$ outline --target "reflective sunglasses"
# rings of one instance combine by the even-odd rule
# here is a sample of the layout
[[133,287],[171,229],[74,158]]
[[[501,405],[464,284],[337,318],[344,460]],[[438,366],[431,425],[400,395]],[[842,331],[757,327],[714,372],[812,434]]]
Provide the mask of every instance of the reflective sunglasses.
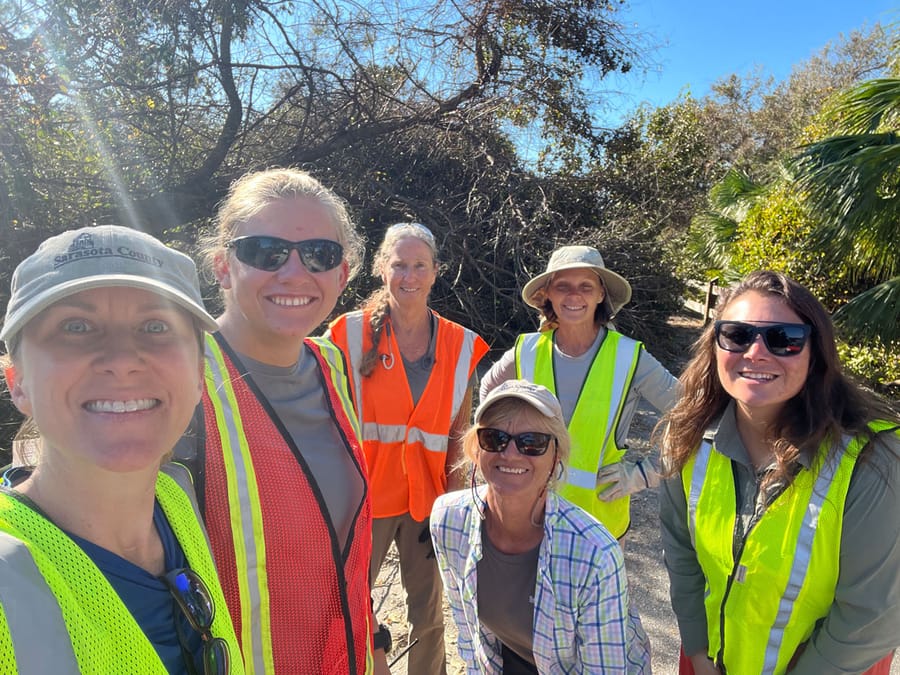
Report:
[[797,355],[802,352],[812,331],[812,327],[808,324],[764,322],[759,322],[767,325],[755,325],[737,321],[715,321],[715,335],[718,346],[725,351],[736,353],[745,353],[756,340],[757,335],[762,335],[765,346],[771,354],[781,357]]
[[[209,590],[201,578],[189,568],[174,569],[160,577],[172,595],[177,605],[187,618],[193,629],[199,633],[203,641],[202,659],[204,675],[227,675],[230,671],[230,656],[228,644],[223,638],[213,636],[210,631],[215,615],[215,608]],[[189,653],[185,645],[185,640],[179,624],[179,639],[185,652]]]
[[495,453],[503,452],[511,441],[515,441],[516,448],[520,454],[528,456],[541,456],[547,451],[550,441],[555,439],[552,435],[538,432],[525,432],[513,435],[501,430],[492,428],[479,428],[476,432],[480,448],[486,452]]
[[269,272],[277,270],[287,262],[292,250],[297,250],[303,265],[311,272],[316,273],[330,270],[338,266],[343,258],[343,247],[336,241],[324,239],[311,239],[294,242],[271,236],[251,235],[233,239],[226,244],[227,248],[233,249],[238,260],[252,267]]

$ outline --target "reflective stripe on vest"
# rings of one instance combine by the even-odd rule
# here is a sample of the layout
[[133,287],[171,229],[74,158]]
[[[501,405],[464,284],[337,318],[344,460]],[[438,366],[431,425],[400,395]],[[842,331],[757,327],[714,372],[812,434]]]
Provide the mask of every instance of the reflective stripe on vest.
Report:
[[476,333],[436,315],[435,364],[419,401],[414,405],[396,339],[386,326],[381,335],[379,350],[383,357],[369,377],[362,377],[358,369],[364,355],[371,346],[370,311],[355,311],[342,316],[331,323],[329,335],[345,354],[352,372],[353,394],[360,420],[372,487],[373,513],[374,517],[389,517],[409,512],[414,519],[421,521],[429,515],[434,499],[446,490],[446,455],[451,424],[462,408],[476,364],[487,351],[487,344]]
[[58,602],[39,571],[27,548],[20,540],[5,532],[0,532],[0,558],[4,563],[4,571],[0,578],[0,610],[9,609],[6,630],[0,627],[0,672],[72,674],[77,675],[79,670],[68,632]]
[[[738,560],[734,561],[733,542],[737,510],[731,461],[705,440],[681,472],[687,505],[688,526],[707,584],[706,607],[710,657],[715,659],[722,650],[721,622],[725,622],[724,665],[729,672],[784,673],[797,648],[809,638],[817,622],[826,616],[833,602],[839,567],[840,539],[845,499],[862,439],[843,438],[840,457],[830,456],[827,444],[820,449],[812,469],[802,469],[789,487],[770,504],[764,514],[746,535]],[[765,640],[746,641],[746,635],[766,636]]]
[[[630,500],[627,496],[612,502],[604,502],[598,498],[597,472],[603,466],[619,462],[626,451],[616,445],[615,433],[637,364],[642,344],[609,329],[585,377],[576,406],[568,425],[572,441],[572,452],[564,481],[558,489],[561,495],[585,509],[599,520],[618,538],[627,530],[630,521],[629,510]],[[544,385],[556,395],[557,391],[553,360],[553,347],[555,331],[520,335],[516,342],[515,355],[517,377]]]
[[[361,311],[354,311],[342,317],[345,323],[346,345],[339,339],[340,347],[345,349],[352,373],[355,406],[362,424],[362,437],[364,441],[395,443],[407,442],[420,443],[430,452],[447,452],[447,434],[433,433],[415,426],[381,424],[375,421],[368,421],[364,411],[365,402],[363,382],[359,369],[363,354],[363,328],[368,325],[368,314]],[[474,364],[476,339],[481,340],[475,333],[465,330],[462,344],[454,375],[450,422],[457,416],[464,399],[472,372],[481,356],[476,357]]]
[[[12,648],[20,672],[53,672],[165,674],[166,670],[151,643],[101,571],[72,539],[40,514],[6,494],[0,494],[0,539],[5,566],[0,592],[9,633],[0,638],[0,648]],[[206,582],[216,607],[226,607],[203,532],[189,498],[173,478],[161,473],[157,477],[156,496],[191,568]],[[211,632],[227,641],[233,656],[240,654],[227,612],[215,614]],[[244,673],[239,658],[232,659],[232,674]],[[9,656],[0,652],[0,662],[9,662]]]
[[[210,336],[206,348],[207,380],[204,401],[207,419],[207,517],[221,574],[239,624],[248,673],[315,672],[326,661],[335,673],[371,672],[368,581],[368,561],[370,554],[371,510],[365,490],[343,551],[322,496],[298,450],[249,377],[215,336]],[[342,440],[340,450],[349,453],[361,478],[365,481],[364,461],[358,435],[359,427],[347,387],[343,354],[333,343],[323,339],[306,339],[303,346],[317,362],[329,408]],[[289,553],[298,545],[297,558],[307,571],[321,568],[320,586],[307,591],[310,601],[298,607],[303,591],[297,580],[284,572],[295,562]],[[266,539],[290,543],[290,551],[267,552]],[[291,508],[278,506],[285,497],[292,499]],[[268,481],[259,484],[257,476],[267,470]],[[277,620],[290,611],[292,624]],[[293,514],[282,518],[278,515],[287,509]],[[308,547],[302,536],[312,537]]]
[[274,667],[271,642],[262,638],[271,634],[268,587],[265,562],[265,544],[259,502],[258,488],[236,396],[223,355],[212,335],[206,335],[206,375],[211,384],[208,389],[221,436],[229,502],[238,507],[231,510],[231,521],[241,614],[241,641],[247,673],[273,673]]

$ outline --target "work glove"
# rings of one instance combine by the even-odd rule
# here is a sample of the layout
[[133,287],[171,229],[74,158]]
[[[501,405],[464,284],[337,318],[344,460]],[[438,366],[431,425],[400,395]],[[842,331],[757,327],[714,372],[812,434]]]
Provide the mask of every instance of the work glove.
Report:
[[598,492],[598,497],[605,502],[613,501],[651,487],[659,486],[660,476],[652,462],[645,460],[633,462],[622,461],[602,467],[597,475],[597,487],[609,483],[603,489]]

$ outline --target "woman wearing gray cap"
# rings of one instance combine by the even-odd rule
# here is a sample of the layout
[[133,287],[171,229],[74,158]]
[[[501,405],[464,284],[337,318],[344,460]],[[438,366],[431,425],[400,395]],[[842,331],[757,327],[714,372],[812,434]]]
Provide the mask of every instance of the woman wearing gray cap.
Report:
[[[547,388],[522,380],[510,380],[493,389],[475,411],[475,424],[463,437],[464,455],[472,467],[472,488],[439,496],[432,511],[430,524],[437,560],[459,633],[458,648],[469,673],[650,673],[649,643],[638,619],[629,613],[628,590],[621,547],[605,527],[552,490],[564,470],[571,444],[558,401]],[[476,472],[486,483],[476,488]]]
[[28,673],[199,673],[207,675],[244,672],[234,632],[209,549],[193,501],[189,477],[182,467],[163,463],[188,424],[202,390],[202,331],[216,328],[203,306],[193,261],[147,235],[123,227],[103,226],[75,230],[50,238],[16,268],[1,336],[12,360],[6,376],[14,405],[33,419],[41,439],[34,465],[7,470],[0,491],[0,671]]
[[508,350],[481,380],[480,394],[482,399],[500,383],[516,376],[546,386],[557,396],[574,446],[567,474],[559,493],[590,513],[607,526],[614,536],[622,539],[630,526],[629,495],[659,484],[658,472],[651,461],[628,462],[623,459],[629,427],[641,397],[661,411],[669,409],[677,395],[677,380],[639,343],[609,328],[608,323],[631,298],[631,287],[623,277],[606,268],[599,252],[590,246],[564,246],[553,252],[545,272],[534,277],[523,287],[522,298],[541,313],[540,332],[520,335],[514,347]]

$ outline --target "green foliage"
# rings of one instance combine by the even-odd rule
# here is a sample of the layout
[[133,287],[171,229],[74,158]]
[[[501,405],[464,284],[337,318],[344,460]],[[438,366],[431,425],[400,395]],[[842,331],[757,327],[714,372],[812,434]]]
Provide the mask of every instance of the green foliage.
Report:
[[843,365],[847,370],[858,378],[889,395],[895,396],[900,393],[900,349],[895,345],[886,345],[881,339],[876,338],[862,343],[855,342],[851,343],[839,340],[837,345],[840,358]]
[[850,333],[860,336],[880,337],[890,342],[900,342],[900,306],[897,289],[900,285],[900,248],[897,237],[897,225],[900,220],[900,101],[900,79],[883,78],[864,82],[839,95],[824,116],[832,135],[803,147],[790,163],[807,204],[816,217],[817,226],[810,234],[808,245],[824,252],[830,262],[846,265],[855,281],[867,281],[876,287],[854,299],[835,317]]

